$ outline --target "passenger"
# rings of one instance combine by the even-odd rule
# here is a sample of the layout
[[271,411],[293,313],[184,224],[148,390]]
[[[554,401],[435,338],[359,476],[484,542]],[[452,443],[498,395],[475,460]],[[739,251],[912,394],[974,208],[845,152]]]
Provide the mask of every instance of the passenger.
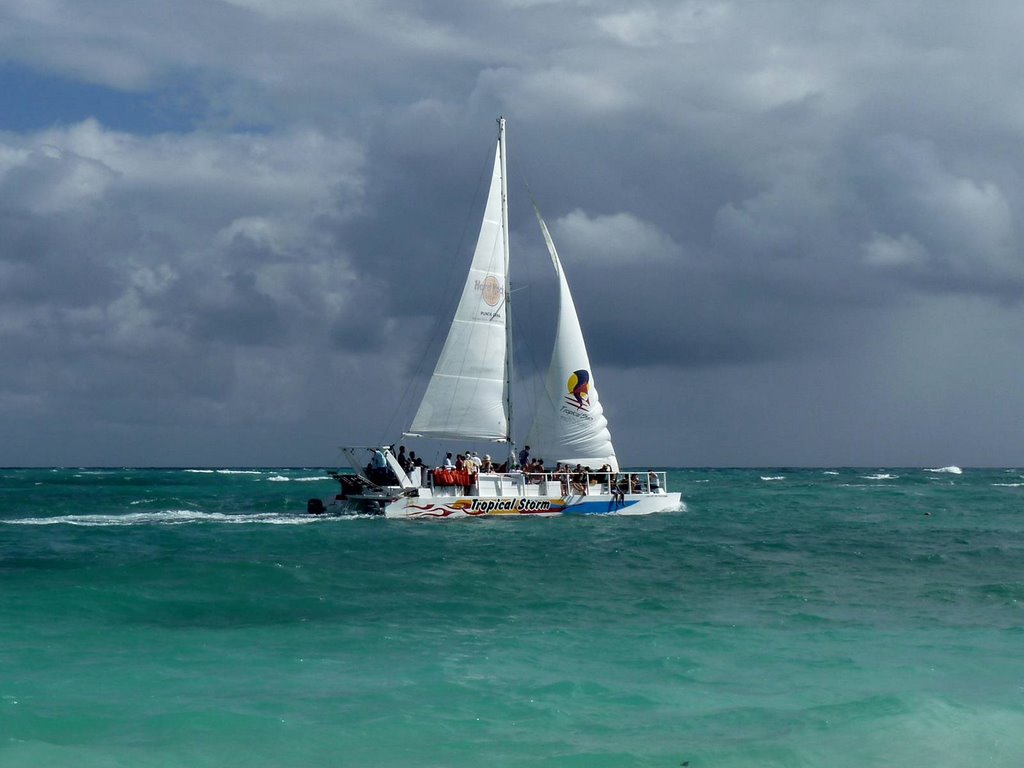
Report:
[[475,462],[467,458],[464,463],[465,465],[465,475],[468,480],[468,483],[464,490],[464,494],[470,494],[473,486],[477,484],[477,470],[478,468]]
[[455,468],[455,465],[452,460],[452,456],[451,452],[446,453],[446,458],[443,464],[443,469],[450,470]]
[[618,507],[624,506],[624,500],[626,484],[624,481],[621,483],[615,484],[613,477],[610,481],[610,487],[612,491],[615,502]]
[[519,466],[525,470],[529,463],[529,458],[530,446],[526,445],[519,453],[518,457],[519,461]]
[[567,465],[563,465],[559,462],[556,466],[556,476],[560,482],[562,493],[564,495],[568,495],[569,491],[569,473]]
[[652,470],[648,470],[648,488],[651,493],[656,493],[660,490],[659,481],[657,473]]
[[408,472],[411,467],[408,456],[406,454],[406,450],[404,445],[400,445],[396,459],[398,463],[405,472]]
[[455,465],[455,471],[461,472],[465,470],[465,460],[463,454],[457,454]]
[[481,466],[481,472],[487,473],[491,473],[495,472],[493,463],[491,459],[490,455],[485,454]]
[[378,485],[384,485],[388,483],[389,468],[383,450],[379,448],[371,449],[372,455],[368,467],[367,477],[372,482]]
[[624,474],[618,479],[618,484],[617,484],[620,497],[624,500],[624,494],[630,490],[630,486],[629,479],[628,475]]
[[578,463],[572,473],[571,478],[572,487],[573,491],[581,495],[587,493],[586,480],[586,476],[582,465]]

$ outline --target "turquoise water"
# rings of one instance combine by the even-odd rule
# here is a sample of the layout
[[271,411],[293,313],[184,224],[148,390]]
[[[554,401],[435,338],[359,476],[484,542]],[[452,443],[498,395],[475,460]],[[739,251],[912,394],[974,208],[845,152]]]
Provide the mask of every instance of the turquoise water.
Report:
[[1024,760],[1024,470],[683,470],[670,472],[670,486],[684,492],[686,511],[644,517],[464,520],[441,523],[307,517],[304,502],[335,489],[321,470],[275,469],[239,473],[172,470],[0,470],[0,766],[654,766],[1021,766]]

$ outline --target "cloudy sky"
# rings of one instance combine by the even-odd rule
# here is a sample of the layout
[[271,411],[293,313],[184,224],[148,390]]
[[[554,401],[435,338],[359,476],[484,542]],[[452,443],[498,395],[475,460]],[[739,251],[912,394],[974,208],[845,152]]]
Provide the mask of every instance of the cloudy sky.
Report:
[[498,114],[508,122],[517,324],[522,410],[527,410],[551,344],[549,268],[527,201],[527,182],[548,220],[570,279],[620,458],[625,465],[1024,465],[1024,150],[1024,5],[1006,0],[970,4],[915,0],[621,2],[617,0],[147,0],[0,0],[0,465],[332,465],[339,445],[394,441],[408,424],[455,304],[482,210],[482,179],[492,158]]

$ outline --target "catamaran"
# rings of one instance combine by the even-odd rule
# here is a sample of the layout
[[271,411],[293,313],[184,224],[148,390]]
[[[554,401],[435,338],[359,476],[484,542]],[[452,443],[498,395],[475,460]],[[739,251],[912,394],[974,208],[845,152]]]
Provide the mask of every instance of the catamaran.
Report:
[[468,461],[465,470],[403,466],[389,446],[348,447],[341,450],[355,472],[334,473],[342,491],[325,506],[320,499],[310,499],[309,512],[352,512],[352,508],[392,518],[449,518],[499,515],[642,514],[679,509],[681,494],[667,491],[665,471],[621,471],[599,397],[576,310],[554,243],[537,206],[533,207],[559,283],[559,308],[554,349],[535,417],[525,443],[554,470],[536,471],[520,466],[513,442],[512,361],[505,120],[500,117],[494,164],[482,224],[468,275],[450,330],[407,437],[505,444],[509,458],[496,468]]

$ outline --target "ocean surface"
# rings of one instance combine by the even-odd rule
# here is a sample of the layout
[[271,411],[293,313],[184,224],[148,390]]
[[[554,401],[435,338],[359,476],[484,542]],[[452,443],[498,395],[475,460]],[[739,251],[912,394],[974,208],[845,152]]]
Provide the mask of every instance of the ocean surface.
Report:
[[669,487],[683,491],[686,510],[643,517],[582,517],[413,522],[365,518],[312,518],[304,513],[307,497],[332,495],[335,485],[318,469],[188,470],[0,469],[0,767],[295,766],[537,766],[706,768],[788,766],[920,768],[1024,765],[1024,470],[892,469],[672,470]]

